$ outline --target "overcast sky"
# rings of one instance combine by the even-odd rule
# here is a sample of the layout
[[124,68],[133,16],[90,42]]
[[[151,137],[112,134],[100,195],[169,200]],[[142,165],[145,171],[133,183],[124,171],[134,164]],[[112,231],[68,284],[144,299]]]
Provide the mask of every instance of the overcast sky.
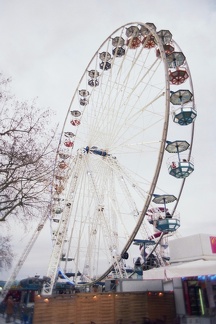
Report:
[[[50,108],[56,112],[58,118],[66,113],[72,96],[79,81],[88,63],[100,45],[115,29],[129,22],[152,22],[157,26],[157,30],[166,29],[170,30],[174,39],[181,48],[185,55],[191,71],[194,88],[198,117],[196,122],[193,155],[195,162],[195,171],[187,180],[178,209],[181,214],[181,225],[180,232],[182,236],[200,233],[206,233],[216,235],[215,206],[216,156],[216,122],[215,103],[216,79],[215,75],[216,67],[216,0],[154,0],[150,1],[144,0],[111,0],[107,1],[101,0],[44,0],[0,0],[0,70],[6,76],[12,78],[12,91],[16,96],[18,100],[30,100],[37,97],[38,106]],[[37,268],[38,260],[47,243],[47,254],[50,254],[50,244],[41,238],[35,251],[35,272],[44,271],[44,268]],[[28,275],[28,267],[31,274],[33,261],[29,261],[22,275]],[[19,253],[22,245],[22,237],[16,240]]]

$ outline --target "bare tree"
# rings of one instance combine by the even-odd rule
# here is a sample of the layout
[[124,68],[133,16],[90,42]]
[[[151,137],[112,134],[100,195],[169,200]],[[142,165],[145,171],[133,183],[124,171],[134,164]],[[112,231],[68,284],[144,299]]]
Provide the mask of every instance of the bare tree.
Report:
[[9,80],[0,75],[0,170],[0,221],[4,221],[10,215],[14,215],[20,219],[28,219],[34,216],[41,217],[41,212],[48,204],[50,194],[49,194],[51,183],[54,164],[55,153],[54,144],[54,132],[50,126],[52,116],[49,110],[43,111],[37,109],[34,101],[31,105],[27,102],[20,103],[13,98],[8,91]]
[[12,264],[13,256],[14,256],[13,254],[9,236],[0,236],[0,272],[2,268],[6,269],[6,270],[10,268]]

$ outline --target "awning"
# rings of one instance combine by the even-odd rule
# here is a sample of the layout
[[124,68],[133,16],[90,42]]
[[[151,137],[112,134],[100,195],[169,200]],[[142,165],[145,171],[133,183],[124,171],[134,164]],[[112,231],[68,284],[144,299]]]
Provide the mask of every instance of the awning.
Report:
[[143,272],[143,279],[170,279],[174,278],[187,277],[205,275],[216,275],[216,260],[196,260],[198,261],[187,262],[177,265],[172,265],[149,270]]

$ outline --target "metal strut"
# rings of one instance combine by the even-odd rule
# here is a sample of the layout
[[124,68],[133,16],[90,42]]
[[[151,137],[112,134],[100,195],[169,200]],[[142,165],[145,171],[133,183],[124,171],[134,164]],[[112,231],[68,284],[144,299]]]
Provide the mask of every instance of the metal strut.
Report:
[[9,291],[19,272],[23,265],[31,250],[41,231],[44,226],[45,222],[47,221],[48,215],[48,209],[46,213],[42,218],[32,236],[27,244],[26,248],[25,248],[12,273],[9,278],[5,284],[3,288],[3,296],[6,296],[8,291]]
[[83,157],[82,153],[78,152],[76,157],[76,161],[74,167],[72,168],[72,172],[73,180],[70,184],[68,192],[70,192],[66,198],[67,202],[71,205],[66,205],[63,211],[56,236],[50,260],[49,265],[47,272],[47,276],[48,280],[44,284],[42,290],[42,295],[51,295],[53,290],[54,285],[57,277],[60,260],[62,254],[65,237],[67,233],[68,226],[70,215],[70,208],[74,201],[74,192],[76,188],[78,180],[78,172],[81,164],[81,160]]
[[[112,240],[112,236],[109,234],[112,232],[108,223],[105,216],[103,208],[100,208],[97,213],[96,222],[97,223],[100,221],[104,235],[108,238],[109,238],[109,246],[112,247],[115,245],[117,247],[115,242]],[[123,262],[119,256],[115,254],[116,255],[112,255],[113,257],[113,265],[115,273],[118,278],[127,278],[127,274],[125,270],[124,269]],[[92,187],[92,191],[94,191],[98,200],[98,206],[103,205],[103,196],[100,197],[97,188],[95,181],[95,180],[92,174],[90,174],[90,182]],[[90,249],[93,245],[93,240],[91,240],[88,249]],[[90,259],[90,250],[87,254],[87,255]],[[90,264],[90,260],[88,261],[86,260],[87,264],[89,262]],[[105,190],[101,191],[104,192],[104,191]],[[111,249],[110,252],[112,252]]]
[[[125,180],[126,178],[133,186],[133,182],[132,179],[130,179],[128,175],[122,168],[115,159],[115,163],[113,163],[113,168],[115,168],[120,175],[124,174],[119,182],[122,189],[128,199],[127,198],[128,204],[129,202],[134,213],[134,218],[138,217],[135,214],[138,213],[139,215],[139,212],[135,202],[131,199],[131,195]],[[144,218],[143,222],[140,227],[140,231],[143,238],[148,238],[152,236],[153,234],[151,229],[150,229],[146,220],[146,218]],[[161,266],[165,266],[165,264],[161,256],[160,251],[160,244],[161,240],[164,235],[162,235],[157,242],[155,246],[151,252],[156,254],[156,256]],[[134,190],[139,194],[141,198],[144,198],[144,194],[140,191],[138,186],[134,185]]]

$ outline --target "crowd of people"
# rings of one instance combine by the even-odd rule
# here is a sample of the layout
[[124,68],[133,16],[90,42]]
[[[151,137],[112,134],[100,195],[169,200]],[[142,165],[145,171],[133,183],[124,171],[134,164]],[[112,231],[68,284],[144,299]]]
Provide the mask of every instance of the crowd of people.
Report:
[[0,312],[2,316],[5,320],[5,323],[13,323],[28,324],[32,324],[33,322],[33,309],[29,309],[26,305],[16,301],[12,296],[9,296],[1,302],[0,307]]

